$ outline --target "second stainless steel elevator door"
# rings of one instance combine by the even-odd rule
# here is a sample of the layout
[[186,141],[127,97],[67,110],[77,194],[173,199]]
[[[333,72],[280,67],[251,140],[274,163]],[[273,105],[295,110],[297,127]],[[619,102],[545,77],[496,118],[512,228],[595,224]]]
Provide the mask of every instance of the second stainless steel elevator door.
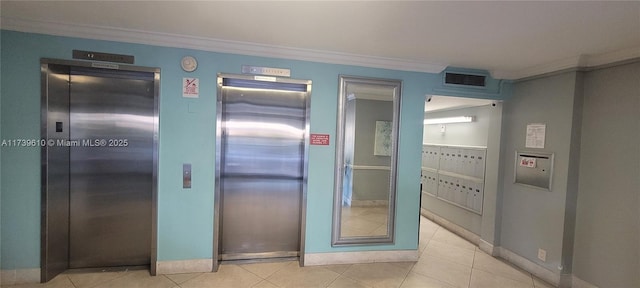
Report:
[[120,71],[79,67],[71,69],[70,82],[70,155],[69,268],[76,268],[133,265],[146,265],[150,263],[151,238],[154,113],[154,73]]
[[221,129],[219,171],[221,209],[220,240],[221,260],[247,259],[297,256],[300,249],[300,236],[301,202],[305,177],[304,159],[305,153],[306,117],[309,93],[306,85],[293,85],[246,80],[224,78],[220,89],[219,102],[221,106],[219,120]]

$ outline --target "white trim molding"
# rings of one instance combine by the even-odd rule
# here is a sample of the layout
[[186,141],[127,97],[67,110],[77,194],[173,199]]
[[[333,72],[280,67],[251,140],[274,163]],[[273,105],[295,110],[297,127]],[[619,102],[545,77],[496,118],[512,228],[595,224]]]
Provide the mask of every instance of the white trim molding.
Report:
[[631,47],[633,48],[624,49],[607,53],[597,54],[586,57],[584,65],[586,67],[594,67],[606,65],[619,62],[628,61],[628,60],[640,58],[640,47]]
[[343,252],[319,253],[309,253],[305,254],[305,266],[329,265],[344,264],[359,264],[366,263],[389,262],[413,262],[418,261],[420,254],[418,250],[394,250],[390,251],[365,251]]
[[39,268],[35,268],[31,269],[24,269],[4,270],[0,270],[0,285],[3,286],[22,284],[39,283],[40,281],[40,272],[41,272]]
[[576,56],[568,58],[561,59],[551,62],[526,68],[522,70],[516,71],[490,71],[493,78],[515,80],[531,77],[564,70],[580,67],[585,61],[583,56]]
[[407,71],[434,73],[441,73],[448,65],[437,63],[430,63],[422,61],[353,54],[333,51],[306,49],[256,43],[236,41],[156,32],[100,26],[71,24],[72,23],[49,22],[34,20],[29,20],[6,17],[0,17],[1,28],[6,30],[90,39],[113,41],[161,46],[168,47],[192,49],[215,52],[296,60],[377,68]]
[[571,69],[591,69],[610,64],[622,62],[640,58],[640,47],[633,47],[631,48],[605,53],[588,55],[581,55],[558,60],[540,65],[533,66],[519,71],[490,71],[492,76],[497,79],[502,79],[517,80]]
[[156,268],[156,272],[158,275],[165,274],[191,273],[210,272],[213,270],[213,259],[192,259],[190,260],[162,261],[157,261]]

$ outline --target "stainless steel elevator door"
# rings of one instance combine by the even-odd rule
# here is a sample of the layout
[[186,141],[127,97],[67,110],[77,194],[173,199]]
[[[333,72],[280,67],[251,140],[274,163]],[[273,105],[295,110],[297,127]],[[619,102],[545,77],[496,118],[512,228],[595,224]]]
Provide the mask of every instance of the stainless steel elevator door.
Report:
[[69,268],[75,268],[150,264],[153,155],[154,112],[154,73],[115,71],[87,68],[71,68],[70,79],[70,137],[72,145],[70,149],[70,197]]
[[281,91],[278,83],[263,84],[260,89],[223,86],[221,90],[221,130],[220,188],[221,200],[220,253],[223,260],[296,256],[300,248],[300,230],[301,202],[304,174],[304,141],[306,122],[307,93],[300,91]]

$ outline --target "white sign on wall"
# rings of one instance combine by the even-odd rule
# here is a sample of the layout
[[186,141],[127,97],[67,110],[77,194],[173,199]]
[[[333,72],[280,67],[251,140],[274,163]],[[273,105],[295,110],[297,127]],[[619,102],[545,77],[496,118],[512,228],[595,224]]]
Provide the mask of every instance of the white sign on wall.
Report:
[[190,98],[198,98],[199,96],[199,79],[197,78],[183,78],[182,84],[183,96],[183,97]]
[[546,124],[528,124],[527,127],[525,148],[544,148],[545,142]]

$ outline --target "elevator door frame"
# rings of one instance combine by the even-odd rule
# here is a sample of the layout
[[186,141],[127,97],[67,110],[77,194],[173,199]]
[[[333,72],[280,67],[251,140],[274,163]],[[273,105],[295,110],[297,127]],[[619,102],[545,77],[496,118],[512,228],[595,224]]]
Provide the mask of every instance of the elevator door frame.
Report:
[[[69,212],[64,210],[61,214],[66,214],[66,235],[52,235],[57,231],[49,231],[49,203],[66,196],[68,209],[69,191],[69,186],[67,182],[66,195],[50,195],[49,186],[50,181],[56,181],[50,178],[49,171],[49,149],[57,147],[49,144],[50,140],[49,130],[56,127],[55,123],[49,123],[50,118],[56,118],[49,113],[62,113],[66,111],[59,111],[49,105],[50,89],[64,89],[65,80],[59,79],[49,79],[60,73],[52,72],[53,67],[62,68],[68,73],[74,67],[98,68],[137,72],[148,72],[154,74],[154,91],[153,156],[151,200],[151,231],[150,256],[150,275],[156,275],[157,257],[157,198],[158,176],[158,150],[160,69],[158,68],[124,65],[86,61],[81,61],[41,58],[41,138],[43,142],[41,149],[41,282],[47,282],[60,273],[69,268],[69,238],[68,234]],[[63,254],[55,256],[64,258],[57,260],[63,266],[66,260],[66,267],[51,267],[49,263],[56,260],[52,254],[56,249],[50,246],[50,242],[59,241],[61,237],[63,243],[56,243],[63,246],[66,240],[66,247],[62,248],[67,251],[65,260]],[[67,108],[66,115],[66,122],[62,124],[68,141],[69,139],[69,112]],[[66,91],[70,94],[68,85],[70,78],[68,78]],[[58,199],[51,199],[51,197],[58,197]],[[69,164],[67,160],[67,168]],[[67,172],[67,180],[69,175]]]
[[306,230],[307,187],[308,177],[308,168],[310,113],[310,109],[312,82],[311,80],[303,80],[280,77],[269,77],[253,75],[246,75],[222,73],[218,73],[217,78],[216,120],[216,152],[215,175],[214,200],[214,210],[213,265],[213,273],[218,270],[221,259],[220,247],[221,237],[220,233],[221,219],[221,189],[220,185],[221,173],[222,145],[222,97],[223,79],[228,78],[243,80],[248,80],[296,84],[303,84],[307,87],[305,99],[305,128],[303,140],[304,145],[303,152],[303,171],[302,188],[300,200],[300,244],[298,254],[300,266],[304,266],[305,234]]

